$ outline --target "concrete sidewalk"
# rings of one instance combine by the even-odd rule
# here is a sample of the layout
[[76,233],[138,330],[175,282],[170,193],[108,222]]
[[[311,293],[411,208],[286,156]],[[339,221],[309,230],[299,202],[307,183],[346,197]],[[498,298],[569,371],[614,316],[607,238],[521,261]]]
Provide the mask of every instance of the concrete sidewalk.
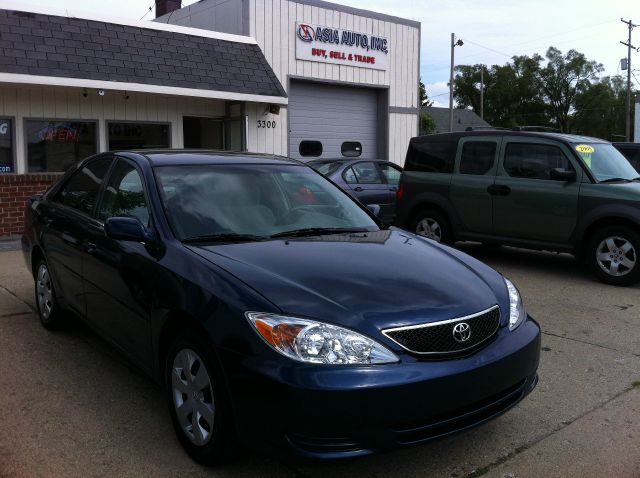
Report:
[[205,469],[192,462],[183,452],[173,434],[162,390],[131,370],[111,347],[80,324],[53,335],[41,327],[33,311],[33,283],[19,251],[0,253],[0,425],[0,476],[222,476],[387,477],[554,477],[640,477],[640,287],[616,288],[597,283],[570,257],[502,248],[493,251],[464,245],[464,249],[501,271],[521,288],[528,311],[539,321],[544,332],[539,387],[516,408],[482,427],[433,443],[349,462],[308,464],[292,464],[246,451],[236,463],[217,469]]

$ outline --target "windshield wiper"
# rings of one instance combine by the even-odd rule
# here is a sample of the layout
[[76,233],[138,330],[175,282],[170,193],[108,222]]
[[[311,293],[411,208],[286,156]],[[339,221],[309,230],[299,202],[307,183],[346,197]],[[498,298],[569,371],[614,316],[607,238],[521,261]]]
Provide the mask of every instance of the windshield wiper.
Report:
[[181,242],[188,244],[214,242],[257,242],[266,240],[269,237],[245,234],[226,233],[219,234],[215,234],[196,236],[183,239]]
[[599,181],[599,183],[603,183],[620,182],[629,182],[634,181],[631,179],[615,177],[614,178],[610,178],[603,180]]
[[371,232],[366,229],[360,228],[307,228],[288,231],[283,232],[272,235],[271,238],[292,237],[299,237],[320,235],[329,234],[356,233],[360,233]]

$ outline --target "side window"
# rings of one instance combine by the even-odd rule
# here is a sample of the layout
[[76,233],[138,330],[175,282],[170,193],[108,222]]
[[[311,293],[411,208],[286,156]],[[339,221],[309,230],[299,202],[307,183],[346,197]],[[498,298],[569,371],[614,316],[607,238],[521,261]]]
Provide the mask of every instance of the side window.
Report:
[[353,170],[354,169],[350,167],[345,170],[343,174],[343,177],[346,183],[351,184],[357,184],[358,182],[357,178]]
[[70,207],[88,215],[92,215],[101,185],[111,164],[112,160],[110,159],[99,159],[91,162],[73,175],[66,184],[56,196],[53,200],[66,206]]
[[385,178],[387,183],[393,185],[398,185],[400,178],[402,172],[400,168],[395,167],[389,164],[380,164],[379,166],[382,173]]
[[459,168],[460,174],[479,175],[484,175],[492,168],[495,158],[497,147],[497,143],[488,141],[478,142],[465,142],[463,146]]
[[352,168],[355,174],[358,183],[363,184],[382,184],[382,180],[378,172],[375,164],[370,162],[356,163]]
[[457,140],[443,141],[422,141],[419,139],[416,141],[411,141],[407,153],[405,164],[405,170],[412,171],[440,173],[452,174],[454,164],[457,145]]
[[119,159],[109,178],[98,213],[98,218],[103,221],[111,217],[122,216],[134,217],[139,219],[145,226],[149,226],[149,214],[145,198],[142,181],[138,172],[130,163]]
[[569,170],[573,170],[571,164],[560,148],[556,146],[543,144],[509,143],[506,148],[504,162],[504,169],[510,176],[515,177],[535,179],[550,179],[550,171],[555,168],[561,168]]

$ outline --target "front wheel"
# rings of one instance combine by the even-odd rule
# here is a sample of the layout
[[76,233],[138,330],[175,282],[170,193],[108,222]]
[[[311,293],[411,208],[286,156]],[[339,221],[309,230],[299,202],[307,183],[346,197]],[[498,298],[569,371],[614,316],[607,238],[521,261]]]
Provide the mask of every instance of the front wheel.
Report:
[[640,251],[640,234],[633,229],[623,226],[610,226],[597,231],[590,239],[587,253],[591,268],[599,279],[606,283],[619,286],[625,286],[633,284],[640,280],[640,267],[638,255]]
[[232,459],[235,453],[235,436],[233,432],[231,410],[221,371],[210,347],[194,333],[190,333],[177,338],[170,347],[166,361],[165,380],[170,411],[175,431],[181,444],[188,454],[197,462],[209,466],[223,463]]
[[44,259],[40,259],[36,265],[34,280],[34,285],[35,299],[39,318],[42,325],[49,330],[56,330],[60,328],[64,325],[64,321],[63,312],[58,303],[48,264]]
[[426,237],[440,243],[447,244],[451,244],[453,241],[452,233],[447,219],[441,212],[430,209],[425,209],[418,212],[413,218],[410,225],[412,231],[421,236]]

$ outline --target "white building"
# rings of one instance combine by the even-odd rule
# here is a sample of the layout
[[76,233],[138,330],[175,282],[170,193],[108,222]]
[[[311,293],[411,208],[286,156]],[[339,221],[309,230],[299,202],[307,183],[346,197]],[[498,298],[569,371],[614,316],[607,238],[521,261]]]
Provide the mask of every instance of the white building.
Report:
[[157,21],[251,37],[256,40],[269,64],[287,93],[288,105],[275,114],[256,104],[247,106],[247,148],[251,151],[279,154],[299,158],[323,157],[332,158],[361,153],[362,157],[388,159],[399,164],[403,162],[409,140],[418,133],[419,109],[420,24],[414,21],[318,0],[202,0],[194,4],[159,17]]

